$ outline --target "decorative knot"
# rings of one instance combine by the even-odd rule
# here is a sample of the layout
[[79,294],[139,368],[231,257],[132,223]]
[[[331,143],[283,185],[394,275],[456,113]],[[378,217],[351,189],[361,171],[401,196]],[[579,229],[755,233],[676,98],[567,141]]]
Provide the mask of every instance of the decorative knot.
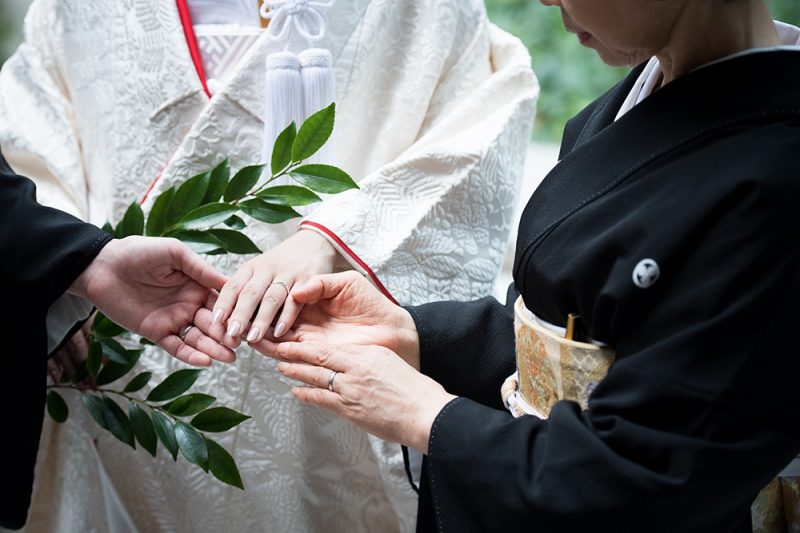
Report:
[[326,29],[326,19],[322,9],[333,6],[333,0],[264,0],[260,11],[263,18],[271,19],[267,30],[272,38],[276,40],[284,40],[290,32],[294,31],[309,43],[317,41],[324,37]]

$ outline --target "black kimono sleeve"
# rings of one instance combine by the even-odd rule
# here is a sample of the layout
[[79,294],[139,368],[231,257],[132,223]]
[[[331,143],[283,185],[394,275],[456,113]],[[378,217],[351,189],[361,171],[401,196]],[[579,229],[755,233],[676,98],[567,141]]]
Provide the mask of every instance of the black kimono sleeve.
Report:
[[34,468],[44,408],[46,373],[46,340],[45,319],[49,307],[73,282],[112,237],[108,234],[65,213],[38,205],[35,200],[35,187],[31,181],[15,175],[0,154],[0,247],[2,258],[0,262],[0,292],[5,302],[1,329],[4,382],[0,389],[0,405],[4,406],[3,435],[0,441],[2,497],[0,501],[0,527],[19,528],[24,524],[30,500]]

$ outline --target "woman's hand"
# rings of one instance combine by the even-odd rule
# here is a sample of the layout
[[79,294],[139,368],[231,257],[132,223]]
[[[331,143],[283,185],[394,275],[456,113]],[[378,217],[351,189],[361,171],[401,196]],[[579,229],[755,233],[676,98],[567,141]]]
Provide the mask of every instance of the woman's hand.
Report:
[[291,390],[295,397],[304,402],[322,407],[350,421],[383,440],[397,442],[427,453],[431,427],[440,410],[455,397],[445,391],[441,385],[413,368],[394,353],[382,347],[349,345],[338,346],[307,343],[285,343],[277,345],[277,356],[284,360],[278,366],[280,372],[287,377],[300,381],[312,387],[296,387]]
[[70,339],[65,342],[62,348],[55,352],[48,361],[47,365],[49,374],[55,384],[59,383],[63,377],[71,379],[82,362],[88,357],[89,347],[89,338],[91,327],[93,320],[93,315]]
[[[413,319],[407,311],[391,302],[358,272],[350,271],[344,273],[321,275],[296,286],[290,295],[294,301],[305,306],[295,324],[294,330],[284,336],[282,340],[309,343],[374,345],[386,348],[398,354],[415,369],[419,369],[419,339]],[[268,338],[252,346],[266,355],[275,355],[276,345],[273,339]]]
[[302,304],[289,295],[294,286],[318,274],[326,274],[333,271],[337,252],[325,238],[310,230],[301,230],[271,250],[243,264],[221,291],[214,310],[213,321],[215,325],[227,322],[227,335],[235,341],[246,331],[246,341],[256,343],[262,339],[282,308],[280,316],[276,321],[274,336],[280,337],[291,328],[302,308]]

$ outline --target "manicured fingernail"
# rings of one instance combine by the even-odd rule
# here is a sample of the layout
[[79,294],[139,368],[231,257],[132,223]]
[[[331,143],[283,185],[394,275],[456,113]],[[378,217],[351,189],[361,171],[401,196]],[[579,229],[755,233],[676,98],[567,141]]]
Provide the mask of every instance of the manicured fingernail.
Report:
[[239,322],[234,320],[229,323],[227,333],[232,337],[234,337],[238,335],[241,330],[241,326]]
[[223,309],[216,309],[214,312],[212,319],[212,324],[214,325],[218,325],[222,323],[223,313],[224,313]]
[[249,332],[247,336],[247,341],[250,342],[254,342],[258,337],[260,333],[260,329],[257,327],[253,327]]
[[283,335],[285,333],[286,329],[286,325],[284,322],[280,322],[276,327],[274,331],[274,335],[275,337],[279,337]]

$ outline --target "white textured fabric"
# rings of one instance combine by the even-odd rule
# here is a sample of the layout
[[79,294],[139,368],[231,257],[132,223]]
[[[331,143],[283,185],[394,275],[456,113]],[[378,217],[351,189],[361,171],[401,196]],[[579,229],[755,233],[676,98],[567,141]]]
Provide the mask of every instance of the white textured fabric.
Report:
[[[326,37],[318,45],[332,51],[337,90],[338,163],[359,182],[362,190],[331,197],[309,217],[336,233],[366,263],[402,304],[417,304],[436,299],[466,300],[489,294],[505,251],[538,90],[524,46],[488,23],[480,0],[350,0],[338,2],[328,18]],[[120,219],[128,203],[141,198],[154,178],[161,175],[144,209],[159,192],[229,157],[234,169],[259,161],[261,149],[265,57],[278,49],[266,33],[250,48],[225,85],[209,102],[196,75],[173,0],[34,0],[26,24],[26,41],[0,72],[0,145],[13,168],[36,179],[40,200],[96,222]],[[181,458],[174,464],[161,447],[156,461],[142,450],[133,451],[93,424],[78,398],[67,394],[72,419],[64,426],[45,422],[28,529],[37,532],[111,531],[101,504],[100,474],[87,439],[97,438],[97,451],[110,481],[139,531],[413,532],[417,500],[406,479],[399,447],[378,440],[316,408],[303,407],[288,393],[291,383],[277,374],[272,361],[243,348],[235,365],[217,365],[202,375],[195,389],[216,395],[220,402],[254,417],[218,439],[238,461],[247,491],[226,487]],[[253,223],[247,233],[265,250],[296,231],[296,221],[276,226]],[[154,373],[154,383],[182,365],[156,350],[147,351],[137,366]],[[244,258],[224,255],[213,260],[220,269],[231,274]]]
[[256,41],[263,30],[247,26],[233,25],[193,25],[209,90],[212,95],[217,93],[235,70],[241,59]]
[[237,24],[260,27],[261,19],[258,0],[186,0],[191,14],[193,25],[204,24]]

